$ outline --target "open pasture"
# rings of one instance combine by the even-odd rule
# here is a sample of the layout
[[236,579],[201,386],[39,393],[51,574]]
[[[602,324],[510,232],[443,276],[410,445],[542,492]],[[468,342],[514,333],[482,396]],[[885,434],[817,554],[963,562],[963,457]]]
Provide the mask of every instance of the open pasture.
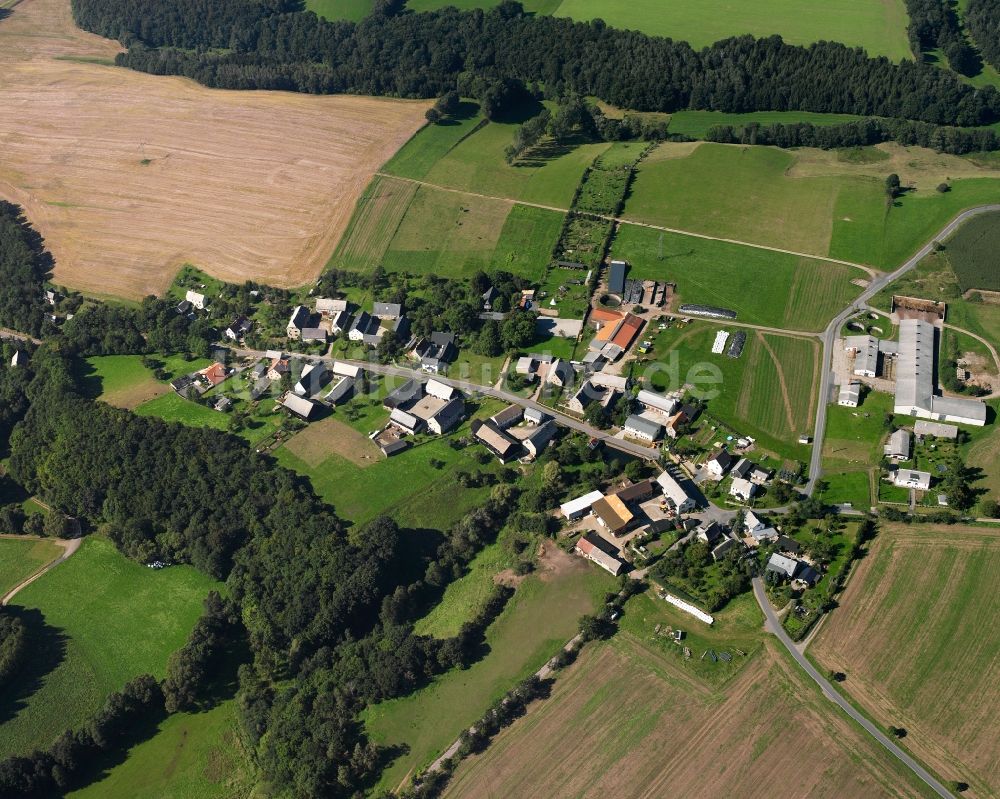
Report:
[[108,540],[92,537],[85,540],[77,553],[20,592],[9,607],[24,619],[29,628],[30,667],[19,672],[11,682],[0,689],[0,755],[24,754],[37,747],[47,747],[64,729],[81,725],[111,691],[119,690],[130,678],[146,672],[162,679],[170,653],[182,646],[202,610],[203,597],[218,584],[189,566],[174,566],[157,572],[123,557]]
[[612,245],[612,256],[631,262],[631,277],[677,282],[677,295],[674,310],[682,303],[699,303],[729,308],[737,311],[740,322],[801,331],[819,331],[862,290],[850,280],[867,277],[866,273],[852,267],[718,241],[676,234],[636,225],[621,224]]
[[[882,749],[856,729],[807,683],[770,641],[724,687],[714,689],[694,677],[672,655],[659,652],[644,639],[624,630],[608,643],[589,645],[578,661],[557,678],[551,697],[532,704],[526,716],[499,734],[484,754],[467,759],[458,768],[443,796],[466,799],[507,796],[581,797],[627,796],[642,799],[665,796],[736,796],[761,799],[775,795],[774,775],[782,774],[780,795],[800,797],[901,797],[923,796]],[[698,622],[683,622],[685,631]]]
[[424,688],[409,696],[381,703],[366,710],[363,719],[370,736],[382,744],[408,745],[409,751],[400,757],[385,771],[377,788],[391,789],[400,784],[413,769],[426,766],[509,689],[544,665],[576,632],[579,617],[594,610],[606,592],[614,588],[615,580],[600,569],[549,544],[537,572],[523,581],[506,607],[485,634],[489,653],[466,670],[455,669],[436,678]]
[[972,289],[981,289],[1000,291],[1000,269],[997,265],[997,253],[1000,253],[1000,212],[975,217],[965,222],[947,243],[948,259],[956,275],[960,288],[964,291]]
[[0,196],[23,205],[54,255],[56,282],[98,294],[136,298],[164,291],[182,263],[189,262],[233,283],[252,278],[283,286],[302,285],[319,272],[346,226],[355,203],[377,168],[421,126],[427,103],[345,96],[314,97],[282,92],[232,92],[206,89],[182,78],[153,76],[105,65],[120,50],[118,44],[78,30],[72,23],[68,0],[23,0],[0,23],[0,108],[0,139],[5,145],[0,169]]
[[[488,122],[477,115],[451,125],[430,125],[415,136],[383,169],[387,173],[425,181],[434,185],[501,198],[548,205],[560,209],[568,208],[584,171],[598,155],[610,147],[609,143],[539,144],[512,166],[506,163],[504,150],[509,145],[520,122]],[[526,116],[541,108],[525,110]]]
[[991,622],[1000,611],[1000,602],[995,587],[1000,568],[1000,542],[994,529],[977,527],[884,525],[867,556],[861,560],[844,593],[809,651],[823,667],[844,671],[849,676],[843,688],[879,722],[907,729],[906,746],[944,777],[969,782],[971,796],[1000,795],[1000,754],[993,731],[1000,706],[996,685],[1000,679],[1000,628]]
[[499,269],[537,278],[544,272],[561,229],[563,215],[559,212],[468,193],[437,188],[387,176],[377,176],[365,193],[345,234],[329,263],[331,267],[367,272],[381,265],[387,270],[462,278],[478,270]]
[[245,797],[251,794],[254,778],[253,769],[238,738],[235,701],[229,700],[205,712],[173,714],[163,721],[152,738],[139,743],[129,750],[127,759],[104,773],[101,778],[81,790],[67,794],[68,799],[132,799],[140,795],[146,799],[213,799],[219,797]]
[[[921,148],[882,144],[858,158],[851,153],[804,148],[791,151],[768,147],[749,147],[705,143],[700,145],[664,143],[641,164],[623,215],[626,219],[860,263],[883,269],[898,266],[962,209],[994,201],[1000,188],[1000,171],[995,163],[974,161]],[[891,207],[886,204],[883,181],[890,172],[898,173],[904,186],[913,187]],[[951,190],[941,194],[936,188],[946,181]]]
[[371,0],[306,0],[305,8],[328,20],[340,20],[359,21],[371,12],[372,4]]
[[836,125],[858,120],[861,117],[851,115],[793,111],[766,111],[742,113],[729,113],[717,111],[686,110],[676,112],[670,115],[669,130],[670,134],[680,134],[696,139],[705,137],[713,126],[729,125],[736,128],[751,124],[762,125],[807,123],[818,126]]
[[61,555],[63,551],[61,547],[52,541],[47,540],[11,538],[0,538],[0,596],[4,595],[20,583],[34,574]]
[[[675,0],[665,3],[646,0],[631,3],[624,0],[527,0],[523,4],[526,10],[538,14],[551,14],[583,21],[601,17],[610,27],[637,30],[652,35],[690,42],[697,49],[722,39],[743,34],[759,36],[781,35],[787,42],[806,45],[821,40],[833,40],[864,48],[873,56],[882,55],[896,61],[911,57],[906,34],[907,18],[903,3],[898,0],[840,0],[819,6],[804,0],[754,0],[736,4],[720,0],[698,3]],[[487,8],[497,5],[496,0],[409,0],[406,7],[415,11],[429,11],[451,5],[464,9]],[[334,0],[310,0],[310,3],[332,2]]]

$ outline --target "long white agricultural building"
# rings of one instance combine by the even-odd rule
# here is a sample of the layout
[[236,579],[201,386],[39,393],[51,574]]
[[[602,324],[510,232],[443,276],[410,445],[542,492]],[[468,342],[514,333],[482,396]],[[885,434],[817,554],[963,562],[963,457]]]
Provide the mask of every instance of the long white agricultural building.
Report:
[[921,320],[908,319],[900,322],[899,331],[899,346],[894,413],[932,420],[982,426],[986,423],[986,404],[979,400],[936,396],[934,374],[936,362],[935,327],[929,323]]

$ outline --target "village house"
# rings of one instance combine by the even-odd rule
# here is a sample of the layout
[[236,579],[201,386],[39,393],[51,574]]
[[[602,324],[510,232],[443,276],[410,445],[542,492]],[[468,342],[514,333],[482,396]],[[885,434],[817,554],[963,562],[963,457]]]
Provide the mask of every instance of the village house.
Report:
[[595,563],[613,575],[618,576],[627,569],[627,564],[620,558],[619,550],[596,533],[590,532],[581,537],[574,548],[579,554]]
[[477,420],[472,422],[472,432],[475,438],[497,457],[501,463],[506,463],[517,458],[523,450],[521,443],[516,440],[498,427],[490,420],[484,422]]
[[714,561],[718,561],[725,557],[728,553],[743,549],[741,542],[735,538],[727,536],[723,536],[722,540],[711,550],[711,554]]
[[213,409],[219,412],[226,412],[232,408],[233,402],[231,398],[224,396],[218,396],[213,404]]
[[420,381],[413,379],[408,379],[401,385],[388,394],[383,401],[383,407],[388,410],[392,410],[398,407],[406,406],[422,397],[424,393],[424,389],[423,385]]
[[201,293],[191,290],[187,290],[185,297],[185,301],[189,303],[192,308],[199,310],[204,310],[206,301],[206,297]]
[[328,323],[331,334],[337,337],[347,329],[350,322],[350,314],[346,311],[340,311],[329,317]]
[[524,409],[524,420],[526,424],[533,425],[540,425],[551,417],[539,409],[530,407]]
[[226,329],[224,333],[226,337],[234,341],[240,341],[244,339],[252,329],[253,325],[252,321],[242,316],[235,319]]
[[522,445],[532,458],[536,458],[543,452],[557,432],[558,428],[554,420],[550,420],[536,427],[532,433],[522,440]]
[[330,382],[331,378],[331,374],[325,365],[319,365],[307,364],[303,369],[299,380],[293,390],[298,396],[305,397],[312,397],[318,393],[322,388]]
[[433,379],[429,379],[424,388],[425,394],[446,401],[450,400],[456,395],[457,391],[454,387]]
[[462,397],[456,396],[451,399],[427,419],[427,426],[430,431],[438,435],[442,435],[459,425],[465,417],[465,402]]
[[416,416],[405,411],[397,407],[391,411],[389,419],[390,423],[405,433],[413,435],[423,429],[424,421]]
[[909,460],[910,454],[911,437],[909,431],[902,429],[898,429],[890,435],[888,441],[883,448],[884,456],[889,459],[895,461],[902,461]]
[[639,481],[617,491],[615,495],[625,503],[630,504],[642,502],[652,497],[654,492],[654,482],[648,479]]
[[932,478],[930,473],[922,471],[903,469],[896,469],[891,475],[893,484],[898,487],[910,488],[925,491],[930,488]]
[[223,364],[216,362],[196,373],[211,387],[215,387],[225,381],[229,372]]
[[400,318],[402,314],[402,306],[398,303],[393,303],[375,302],[373,315],[379,319],[385,321],[392,321]]
[[359,366],[346,363],[342,361],[334,361],[332,367],[332,371],[334,375],[353,379],[358,379],[363,376],[363,368]]
[[614,535],[619,535],[625,531],[634,518],[632,513],[618,495],[604,496],[593,504],[592,511],[597,521]]
[[668,471],[664,471],[655,479],[663,492],[667,506],[676,514],[688,513],[696,508],[697,501]]
[[315,411],[317,406],[312,401],[308,399],[289,392],[283,399],[281,404],[294,415],[306,421],[308,421]]
[[348,307],[347,300],[343,299],[336,299],[321,297],[317,297],[315,301],[315,312],[326,318],[332,318],[338,314],[346,312]]
[[732,480],[729,492],[729,494],[742,502],[749,502],[759,492],[759,486],[747,479],[737,477]]
[[765,571],[780,575],[790,580],[794,579],[800,568],[800,561],[777,553],[773,553],[770,558],[765,568]]
[[662,433],[663,425],[655,421],[636,415],[631,415],[626,420],[623,428],[625,436],[652,443],[659,439]]
[[280,381],[286,374],[290,374],[291,368],[289,359],[279,355],[272,360],[267,372],[267,377],[273,381]]
[[958,433],[958,426],[951,424],[945,424],[923,420],[919,420],[914,423],[914,434],[920,438],[927,437],[934,437],[949,440],[953,440],[957,439]]
[[696,528],[695,535],[696,540],[700,541],[709,545],[709,547],[714,547],[719,540],[723,537],[723,531],[720,525],[716,521],[704,522]]
[[533,380],[537,377],[538,361],[534,358],[530,356],[522,356],[517,361],[515,367],[515,373],[524,377],[529,381]]
[[734,463],[736,459],[724,449],[716,454],[705,463],[706,470],[711,476],[717,480],[721,480]]
[[489,418],[499,429],[504,430],[517,424],[523,419],[524,412],[520,405],[511,405]]
[[328,404],[334,406],[346,401],[353,396],[357,382],[352,378],[348,377],[340,377],[332,386],[323,399]]
[[306,328],[312,327],[312,315],[304,305],[299,305],[293,310],[286,328],[286,332],[289,339],[297,340],[301,337],[302,331]]
[[557,386],[562,387],[572,385],[575,379],[575,372],[570,362],[562,359],[557,359],[551,363],[547,373],[547,381]]
[[837,401],[839,406],[850,407],[858,407],[860,401],[861,383],[857,381],[850,381],[841,385]]
[[356,316],[352,325],[348,333],[349,340],[371,344],[373,336],[375,344],[379,343],[377,333],[380,328],[379,321],[365,311],[360,311]]
[[664,426],[665,432],[668,437],[673,440],[677,439],[683,430],[689,419],[682,409],[670,416]]
[[11,367],[16,367],[24,365],[27,361],[27,355],[25,351],[19,349],[14,352],[10,362]]

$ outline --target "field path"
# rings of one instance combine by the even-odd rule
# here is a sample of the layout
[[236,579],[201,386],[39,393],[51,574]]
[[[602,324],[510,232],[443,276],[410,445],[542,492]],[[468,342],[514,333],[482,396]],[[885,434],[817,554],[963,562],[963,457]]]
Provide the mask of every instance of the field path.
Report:
[[0,606],[6,606],[22,590],[52,569],[72,556],[80,547],[83,539],[77,538],[67,540],[42,538],[37,536],[28,536],[8,534],[0,534],[0,538],[18,540],[47,540],[63,548],[63,554],[42,567],[6,593],[0,600]]
[[[684,236],[725,243],[848,266],[863,271],[873,278],[877,277],[882,272],[870,266],[825,256],[807,253],[705,234],[608,215],[588,214],[608,221],[656,230]],[[513,202],[525,206],[567,214],[571,209],[464,190],[382,172],[377,172],[377,176],[394,178],[445,191],[489,200]]]

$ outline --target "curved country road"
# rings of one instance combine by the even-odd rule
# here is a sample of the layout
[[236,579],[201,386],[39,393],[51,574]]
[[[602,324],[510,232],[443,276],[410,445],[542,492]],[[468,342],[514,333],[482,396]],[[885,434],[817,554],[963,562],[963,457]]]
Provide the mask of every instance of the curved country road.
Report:
[[82,538],[66,539],[50,539],[32,536],[12,535],[5,534],[0,537],[15,540],[47,540],[63,548],[63,554],[47,564],[14,587],[0,599],[0,606],[6,606],[22,590],[52,569],[72,556],[81,546]]
[[868,301],[884,288],[911,270],[931,252],[935,242],[943,241],[968,219],[986,213],[1000,211],[1000,204],[990,204],[966,210],[956,216],[916,253],[897,269],[873,279],[869,286],[842,312],[829,323],[823,335],[823,356],[819,398],[814,429],[813,448],[809,468],[809,478],[805,492],[811,495],[821,474],[823,440],[825,432],[827,409],[833,378],[832,365],[832,350],[839,331],[848,318],[856,312],[864,309]]
[[868,719],[852,706],[796,647],[776,616],[774,609],[766,595],[763,582],[759,576],[752,580],[755,597],[765,615],[765,628],[775,635],[810,678],[818,685],[825,696],[839,706],[843,711],[908,768],[923,782],[937,794],[945,799],[954,799],[953,794],[912,757],[887,737]]

